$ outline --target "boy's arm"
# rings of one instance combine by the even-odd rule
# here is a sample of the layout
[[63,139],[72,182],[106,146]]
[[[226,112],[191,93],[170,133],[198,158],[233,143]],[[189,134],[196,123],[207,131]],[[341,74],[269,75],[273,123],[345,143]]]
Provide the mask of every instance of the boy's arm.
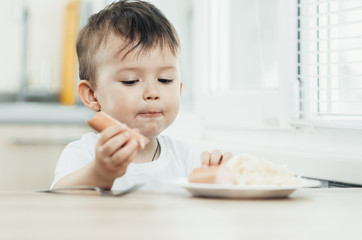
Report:
[[95,160],[92,161],[84,167],[60,179],[54,186],[54,188],[78,185],[90,185],[102,188],[111,188],[115,179],[124,175],[128,166],[132,161],[136,155],[137,151],[141,149],[137,140],[132,137],[125,125],[116,125],[108,128],[103,131],[102,132],[95,148]]
[[80,185],[87,185],[96,186],[102,188],[109,189],[112,187],[114,180],[104,178],[99,174],[98,173],[95,168],[95,161],[92,161],[84,167],[60,179],[54,186],[54,188],[55,188]]

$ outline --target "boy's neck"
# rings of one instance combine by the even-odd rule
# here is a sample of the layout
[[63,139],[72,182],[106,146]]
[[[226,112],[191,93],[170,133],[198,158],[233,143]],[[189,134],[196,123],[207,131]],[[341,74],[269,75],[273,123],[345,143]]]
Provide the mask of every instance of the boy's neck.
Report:
[[156,138],[152,138],[149,143],[145,146],[145,148],[137,153],[132,163],[139,164],[137,163],[142,163],[151,162],[152,160],[155,161],[159,158],[161,150],[161,149],[158,142],[157,142]]

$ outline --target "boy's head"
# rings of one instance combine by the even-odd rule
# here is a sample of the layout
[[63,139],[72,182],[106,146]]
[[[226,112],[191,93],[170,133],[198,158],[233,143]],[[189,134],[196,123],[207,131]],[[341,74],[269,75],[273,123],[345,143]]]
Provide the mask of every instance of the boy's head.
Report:
[[182,83],[180,79],[179,52],[179,42],[177,34],[172,25],[156,7],[149,3],[141,1],[121,1],[112,4],[105,9],[91,17],[88,24],[80,32],[77,42],[77,51],[79,62],[79,72],[81,80],[78,87],[78,93],[83,103],[89,108],[95,111],[104,111],[120,121],[133,128],[138,128],[143,135],[151,138],[156,136],[170,125],[176,117],[178,112],[182,87]]
[[97,61],[96,56],[102,44],[106,44],[111,34],[120,37],[123,41],[120,51],[125,51],[124,58],[129,52],[134,51],[144,52],[157,46],[162,48],[167,47],[175,55],[177,55],[180,47],[179,39],[176,31],[172,25],[160,10],[150,3],[142,1],[129,1],[125,0],[112,3],[103,10],[96,14],[92,15],[89,19],[88,23],[80,32],[78,36],[76,48],[79,62],[79,76],[81,80],[88,80],[92,85],[96,86],[97,72]]

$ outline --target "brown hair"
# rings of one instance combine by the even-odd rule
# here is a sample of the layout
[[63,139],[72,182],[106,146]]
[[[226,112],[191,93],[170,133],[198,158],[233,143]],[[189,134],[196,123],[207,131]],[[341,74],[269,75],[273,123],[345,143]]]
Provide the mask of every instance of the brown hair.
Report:
[[124,44],[121,50],[130,49],[124,54],[124,58],[130,52],[137,48],[141,51],[146,51],[158,45],[162,46],[167,45],[172,53],[176,55],[180,47],[179,39],[175,29],[162,12],[150,3],[142,1],[133,1],[123,0],[125,1],[114,2],[98,13],[91,16],[88,21],[87,25],[81,30],[78,36],[76,47],[79,64],[79,77],[83,80],[89,80],[95,86],[96,71],[95,56],[96,52],[101,44],[106,41],[108,36],[113,33],[125,39]]

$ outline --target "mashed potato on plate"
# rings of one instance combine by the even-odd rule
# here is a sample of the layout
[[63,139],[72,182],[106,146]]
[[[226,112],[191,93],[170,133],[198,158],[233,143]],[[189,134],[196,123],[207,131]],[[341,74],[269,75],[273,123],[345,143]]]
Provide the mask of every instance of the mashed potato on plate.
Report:
[[286,166],[279,166],[272,163],[264,160],[260,160],[252,156],[243,154],[231,158],[224,166],[232,173],[233,184],[244,186],[273,186],[302,185],[301,177],[297,176],[288,170]]

